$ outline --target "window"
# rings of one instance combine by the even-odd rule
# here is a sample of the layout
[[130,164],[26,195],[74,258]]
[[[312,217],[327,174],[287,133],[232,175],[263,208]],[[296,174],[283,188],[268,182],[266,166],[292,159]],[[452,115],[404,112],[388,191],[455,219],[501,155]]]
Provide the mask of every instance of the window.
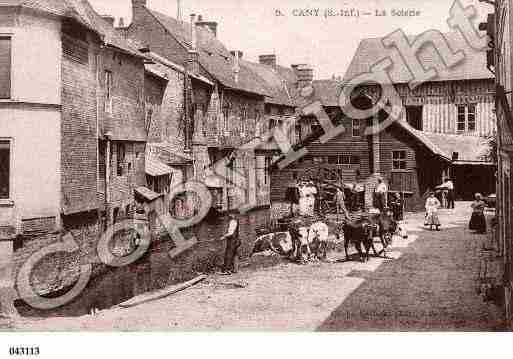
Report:
[[470,104],[466,105],[457,105],[457,132],[475,131],[476,127],[476,117],[475,119],[476,111],[476,104]]
[[269,104],[265,104],[264,111],[265,109],[265,114],[267,115],[271,114],[271,106]]
[[117,171],[117,176],[123,176],[124,167],[125,161],[125,145],[122,143],[118,143],[117,148],[117,167],[116,165]]
[[240,109],[241,132],[241,136],[244,137],[246,132],[246,127],[247,117],[248,112],[247,105],[243,105]]
[[422,116],[423,110],[423,106],[406,106],[406,117],[408,124],[409,124],[414,128],[418,130],[422,130],[423,128],[423,120]]
[[341,155],[337,156],[329,156],[328,159],[328,164],[347,165],[358,165],[360,164],[360,160],[359,156],[351,155]]
[[104,85],[105,91],[105,112],[110,113],[112,112],[112,85],[113,83],[112,72],[108,70],[105,71],[105,76],[104,81],[105,81]]
[[404,170],[407,168],[406,165],[406,151],[393,151],[392,154],[393,170]]
[[10,151],[11,151],[10,141],[6,140],[0,140],[0,199],[10,199],[10,167],[11,155]]
[[476,127],[476,121],[475,117],[476,113],[476,108],[475,104],[469,104],[467,108],[467,123],[468,131],[475,131]]
[[277,125],[277,121],[274,119],[270,119],[269,122],[269,130],[270,130],[274,129]]
[[271,157],[265,157],[265,171],[264,184],[266,184],[266,185],[270,183],[270,171],[272,163],[272,161]]
[[298,125],[295,125],[295,129],[296,141],[297,143],[301,142],[302,138],[302,126],[300,124],[296,124]]
[[0,99],[7,99],[11,98],[11,37],[0,37]]
[[359,137],[360,135],[360,121],[358,120],[354,120],[353,118],[352,123],[352,136],[355,137]]

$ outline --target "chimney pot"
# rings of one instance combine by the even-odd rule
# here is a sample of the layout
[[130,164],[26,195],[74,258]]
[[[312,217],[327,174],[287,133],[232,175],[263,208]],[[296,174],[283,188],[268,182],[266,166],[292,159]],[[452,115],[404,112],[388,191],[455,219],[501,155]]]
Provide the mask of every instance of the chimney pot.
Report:
[[277,60],[276,55],[272,54],[268,54],[270,55],[260,55],[259,58],[259,63],[265,65],[276,67],[277,63]]
[[238,55],[238,59],[242,59],[243,57],[243,52],[241,51],[230,51],[231,55],[235,57]]
[[101,17],[112,26],[114,26],[114,24],[115,18],[113,16],[107,15],[102,15]]
[[218,23],[213,21],[204,21],[198,20],[197,25],[209,30],[210,31],[212,32],[215,37],[217,37],[217,33]]

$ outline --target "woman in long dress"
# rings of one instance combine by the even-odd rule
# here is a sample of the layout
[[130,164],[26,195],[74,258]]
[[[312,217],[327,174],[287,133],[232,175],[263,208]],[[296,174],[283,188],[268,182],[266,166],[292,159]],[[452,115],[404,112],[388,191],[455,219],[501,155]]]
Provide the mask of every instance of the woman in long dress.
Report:
[[484,210],[487,204],[484,202],[480,193],[475,193],[475,200],[471,206],[473,210],[471,218],[469,224],[469,230],[475,230],[476,232],[481,234],[486,233],[486,220],[484,214]]
[[440,229],[440,222],[438,216],[438,208],[440,208],[440,201],[435,197],[434,192],[430,192],[429,196],[426,201],[425,205],[426,213],[426,218],[425,225],[429,225],[431,230],[433,230],[433,226],[435,226],[437,231],[441,230]]

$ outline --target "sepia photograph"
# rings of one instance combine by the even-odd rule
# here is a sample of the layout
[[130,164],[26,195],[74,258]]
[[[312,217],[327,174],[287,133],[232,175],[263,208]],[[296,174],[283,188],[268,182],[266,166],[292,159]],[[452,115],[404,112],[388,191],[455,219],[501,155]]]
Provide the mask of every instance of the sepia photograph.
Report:
[[39,357],[43,341],[23,341],[23,333],[74,332],[276,332],[396,333],[401,332],[511,332],[513,325],[513,0],[259,0],[0,0],[0,332],[2,357]]

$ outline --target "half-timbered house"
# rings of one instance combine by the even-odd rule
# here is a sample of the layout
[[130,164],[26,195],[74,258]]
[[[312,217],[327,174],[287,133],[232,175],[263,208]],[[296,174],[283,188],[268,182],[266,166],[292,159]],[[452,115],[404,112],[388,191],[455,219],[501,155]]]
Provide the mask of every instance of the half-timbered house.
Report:
[[[436,38],[431,38],[432,42],[420,48],[417,55],[423,66],[436,68],[436,76],[427,82],[421,83],[412,89],[410,85],[414,75],[397,49],[393,47],[385,47],[381,38],[362,40],[344,77],[346,83],[360,75],[370,71],[372,65],[386,58],[390,59],[393,65],[387,71],[396,92],[402,101],[403,109],[400,120],[406,121],[413,128],[427,133],[440,135],[430,135],[431,140],[440,144],[448,154],[452,162],[448,173],[438,173],[440,182],[445,175],[453,177],[458,197],[462,199],[472,199],[470,188],[488,194],[495,192],[495,168],[484,156],[485,139],[496,132],[496,120],[494,110],[494,82],[492,73],[488,70],[486,53],[471,48],[461,34],[456,32],[443,34],[444,39],[452,51],[462,51],[464,55],[463,59],[453,66],[447,67],[434,45],[439,44]],[[382,93],[380,87],[373,85],[363,85],[359,88],[376,100],[380,97],[385,100],[391,94]],[[468,150],[469,143],[477,144],[476,151],[473,155],[469,155]],[[484,140],[465,140],[466,135]],[[407,38],[412,44],[415,40],[415,36]],[[470,179],[468,173],[474,174]]]

